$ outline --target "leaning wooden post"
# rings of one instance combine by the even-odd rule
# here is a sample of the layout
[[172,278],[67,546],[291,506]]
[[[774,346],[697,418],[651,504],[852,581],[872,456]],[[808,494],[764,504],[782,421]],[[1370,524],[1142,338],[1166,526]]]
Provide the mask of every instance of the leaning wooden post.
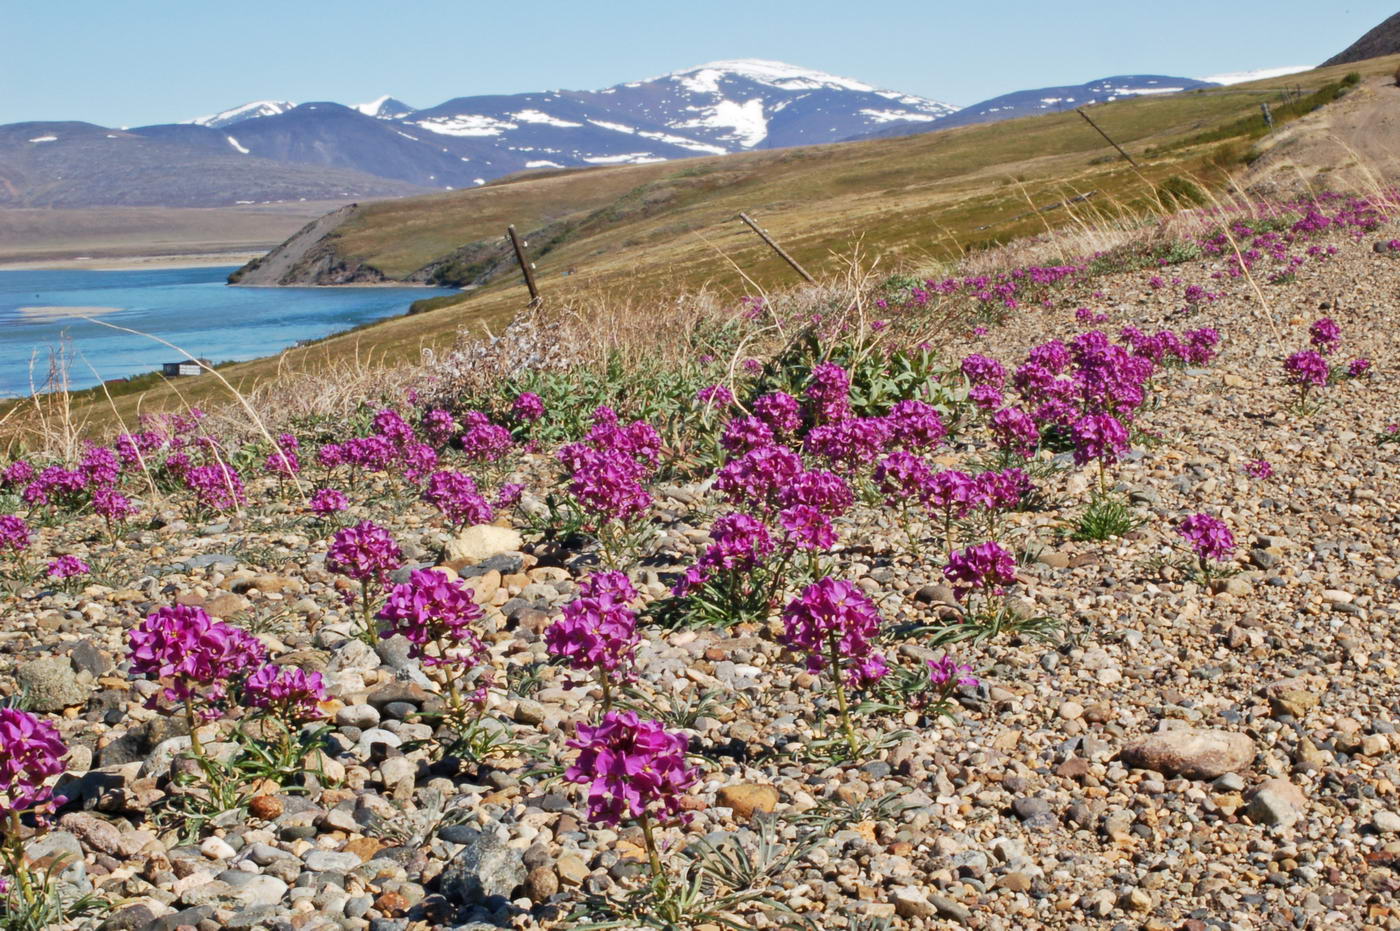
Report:
[[525,246],[513,225],[509,225],[507,231],[514,250],[517,261],[523,273],[525,281],[531,297],[531,306],[538,304],[542,301],[534,275],[534,267],[529,261],[525,252]]
[[816,280],[765,231],[752,219],[746,213],[739,213],[739,218],[761,237],[766,244],[771,248],[799,274],[810,284],[815,284]]
[[1131,164],[1134,169],[1141,169],[1128,153],[1120,146],[1081,109],[1076,107],[1075,111],[1083,118]]

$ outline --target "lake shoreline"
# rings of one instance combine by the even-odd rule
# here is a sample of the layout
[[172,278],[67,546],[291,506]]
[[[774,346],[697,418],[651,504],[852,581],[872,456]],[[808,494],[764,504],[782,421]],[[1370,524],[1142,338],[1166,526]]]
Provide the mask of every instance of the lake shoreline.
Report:
[[265,252],[238,251],[234,252],[209,252],[162,255],[100,256],[79,256],[55,258],[18,259],[0,259],[0,271],[84,270],[89,271],[134,271],[232,266],[239,267],[256,258],[263,256]]

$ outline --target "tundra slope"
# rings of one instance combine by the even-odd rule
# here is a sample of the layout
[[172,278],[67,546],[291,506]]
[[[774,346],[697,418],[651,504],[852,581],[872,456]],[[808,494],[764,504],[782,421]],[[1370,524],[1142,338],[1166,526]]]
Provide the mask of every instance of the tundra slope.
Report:
[[[1022,307],[1005,326],[959,334],[942,347],[953,358],[972,351],[1013,363],[1030,347],[1083,329],[1076,307],[1143,330],[1207,324],[1224,333],[1221,355],[1207,368],[1163,369],[1144,425],[1158,435],[1112,473],[1147,523],[1108,543],[1067,542],[1059,532],[1095,483],[1093,471],[1070,468],[1043,479],[1044,509],[1012,514],[1012,533],[1034,541],[1016,587],[1029,610],[1064,621],[1059,645],[1005,639],[955,650],[985,680],[944,720],[865,718],[866,736],[908,726],[914,732],[857,764],[838,765],[770,754],[775,745],[807,733],[831,711],[764,622],[725,631],[643,628],[639,676],[662,702],[713,688],[719,701],[691,720],[691,743],[713,761],[688,804],[694,821],[672,838],[758,843],[749,812],[772,809],[777,843],[800,851],[764,891],[824,927],[848,927],[848,917],[901,927],[1074,928],[1114,923],[1151,928],[1396,927],[1400,696],[1397,446],[1372,442],[1400,413],[1392,295],[1400,277],[1391,224],[1359,240],[1342,233],[1318,241],[1339,251],[1259,289],[1224,275],[1229,257],[1099,276],[1057,293],[1054,308]],[[84,854],[82,873],[100,892],[137,897],[127,916],[179,912],[178,924],[292,923],[304,928],[403,928],[405,917],[447,929],[465,921],[555,927],[582,894],[634,882],[640,834],[588,828],[579,792],[535,779],[527,756],[507,756],[448,777],[418,749],[373,748],[421,735],[411,710],[432,698],[412,684],[414,664],[388,644],[373,652],[349,638],[341,589],[319,562],[329,539],[268,488],[234,521],[190,522],[174,497],[154,507],[159,519],[109,547],[89,520],[39,529],[36,552],[76,554],[102,567],[103,583],[72,594],[23,588],[8,599],[7,651],[19,676],[43,654],[72,660],[46,669],[47,707],[78,709],[52,718],[75,750],[69,768],[83,773],[51,844]],[[344,784],[290,796],[266,787],[252,814],[222,823],[199,849],[182,845],[146,821],[169,757],[148,750],[179,728],[147,709],[120,665],[129,626],[173,597],[258,628],[275,658],[326,671],[338,750],[321,765]],[[506,551],[472,565],[485,551],[456,560],[487,607],[485,631],[502,689],[490,712],[514,741],[559,759],[570,722],[596,708],[597,692],[563,689],[539,638],[593,564],[579,553],[494,534]],[[952,607],[931,555],[936,543],[899,556],[888,511],[857,509],[845,530],[866,544],[838,554],[845,574],[872,595],[888,620],[935,622]],[[1295,414],[1278,365],[1321,313],[1341,324],[1344,354],[1373,358],[1375,374],[1329,387],[1324,408],[1307,419]],[[703,546],[716,503],[703,485],[657,488],[661,557],[633,575],[651,601]],[[1243,545],[1232,578],[1209,589],[1160,566],[1163,551],[1180,549],[1176,518],[1207,509],[1225,519]],[[423,505],[383,506],[384,481],[357,490],[351,516],[384,523],[414,562],[431,563],[450,536]],[[1144,736],[1180,728],[1231,732],[1229,746],[1190,760],[1142,751]],[[444,793],[466,803],[471,825],[499,832],[504,849],[455,828],[424,836]],[[521,457],[512,475],[542,494],[555,471],[547,450]],[[1272,478],[1251,478],[1243,465],[1263,457],[1274,465]],[[909,640],[897,652],[918,663],[929,651]],[[1189,286],[1217,296],[1183,300]],[[950,449],[950,465],[973,450]]]

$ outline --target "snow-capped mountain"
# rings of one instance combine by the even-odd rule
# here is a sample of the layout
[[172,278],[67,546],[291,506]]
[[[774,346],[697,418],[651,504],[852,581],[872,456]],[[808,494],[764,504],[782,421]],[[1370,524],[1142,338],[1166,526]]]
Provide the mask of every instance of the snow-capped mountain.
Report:
[[932,129],[941,129],[1073,109],[1077,107],[1134,96],[1172,93],[1215,85],[1211,82],[1189,78],[1147,74],[1113,76],[1078,85],[1044,87],[1005,94],[968,106],[940,119],[930,127],[895,126],[852,138],[865,138],[907,135]]
[[222,128],[245,120],[278,115],[294,108],[297,104],[287,101],[254,101],[217,113],[182,121],[182,123],[197,125],[213,128]]
[[1221,73],[1200,78],[1201,81],[1211,84],[1229,85],[1270,78],[1285,76],[1311,70],[1315,66],[1283,66],[1249,71],[1240,71]]
[[415,108],[389,95],[384,95],[374,100],[366,103],[355,104],[352,108],[367,116],[384,119],[396,119],[404,117],[414,112]]

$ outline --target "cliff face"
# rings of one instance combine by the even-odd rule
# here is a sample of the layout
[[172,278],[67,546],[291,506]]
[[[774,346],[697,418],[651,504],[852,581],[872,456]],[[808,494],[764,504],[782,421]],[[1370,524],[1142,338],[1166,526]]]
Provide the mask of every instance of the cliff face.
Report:
[[229,275],[228,283],[246,286],[319,285],[380,283],[389,280],[383,273],[369,265],[347,260],[337,254],[331,234],[360,209],[358,204],[349,204],[323,216],[308,224],[283,243],[264,256],[253,260]]

